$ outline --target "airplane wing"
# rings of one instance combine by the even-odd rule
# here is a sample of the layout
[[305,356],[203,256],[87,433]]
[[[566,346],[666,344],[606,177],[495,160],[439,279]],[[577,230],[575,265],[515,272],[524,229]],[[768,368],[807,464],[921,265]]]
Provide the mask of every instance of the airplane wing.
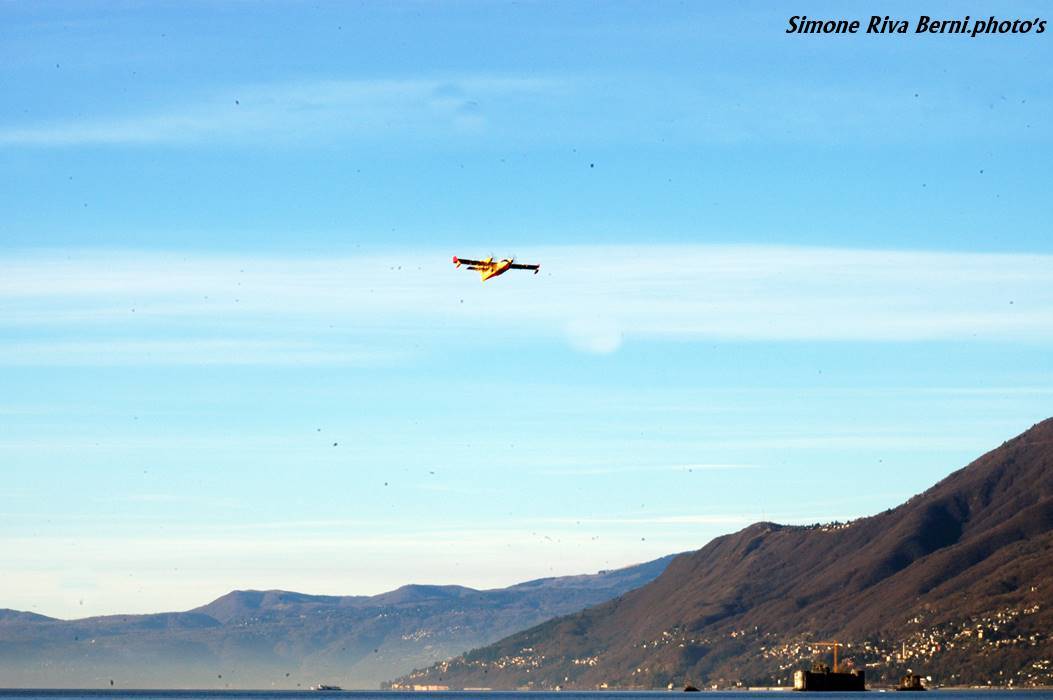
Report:
[[463,264],[472,266],[485,265],[485,261],[466,259],[456,257],[458,256],[453,256],[453,263],[458,266]]
[[536,275],[539,270],[540,265],[536,264],[511,264],[510,267],[512,269],[533,270]]

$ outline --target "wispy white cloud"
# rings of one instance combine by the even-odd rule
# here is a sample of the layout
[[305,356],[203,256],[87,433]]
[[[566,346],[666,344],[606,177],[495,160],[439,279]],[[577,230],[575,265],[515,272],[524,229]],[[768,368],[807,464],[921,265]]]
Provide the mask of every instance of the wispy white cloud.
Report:
[[560,517],[544,519],[540,521],[562,525],[588,526],[593,525],[612,526],[666,526],[693,525],[743,527],[752,523],[763,521],[775,522],[787,525],[804,525],[816,523],[846,522],[856,516],[837,516],[826,514],[818,515],[823,511],[817,511],[811,514],[791,513],[717,513],[693,514],[614,515],[607,517],[593,517],[571,518]]
[[380,253],[322,259],[196,254],[135,253],[13,252],[0,259],[0,329],[6,329],[10,340],[0,353],[3,364],[180,363],[365,364],[396,360],[438,341],[455,342],[461,334],[486,326],[489,339],[559,340],[585,352],[611,352],[634,340],[871,341],[979,340],[1047,343],[1053,340],[1053,256],[764,246],[697,246],[551,247],[529,251],[528,258],[542,262],[541,276],[509,274],[481,285],[473,274],[452,268],[446,251]]
[[749,516],[740,514],[682,514],[678,515],[620,516],[605,517],[563,518],[564,517],[544,519],[544,522],[548,522],[560,524],[636,525],[665,525],[688,524],[721,525],[738,525],[747,524],[754,521]]
[[0,346],[0,365],[17,366],[61,365],[66,366],[193,365],[269,365],[304,366],[311,365],[378,366],[392,363],[405,356],[397,353],[372,351],[350,347],[339,348],[312,343],[287,340],[256,340],[249,338],[199,340],[122,340],[14,342]]
[[698,463],[696,464],[661,465],[621,465],[550,469],[539,470],[537,474],[557,476],[598,476],[620,474],[659,472],[730,471],[750,469],[755,469],[757,465],[732,463]]
[[96,448],[108,450],[154,450],[177,449],[211,451],[235,448],[248,451],[301,450],[314,449],[311,445],[299,446],[286,436],[241,434],[235,437],[217,437],[157,435],[148,436],[123,434],[103,437],[89,436],[68,436],[58,437],[47,435],[41,437],[21,436],[0,439],[0,449],[37,450],[43,452],[82,452]]
[[960,396],[993,397],[1006,396],[1010,397],[1029,396],[1041,396],[1053,394],[1053,386],[996,386],[994,387],[941,387],[919,388],[907,388],[889,389],[893,392],[906,393],[910,391],[920,395],[930,394],[941,396]]
[[97,499],[106,503],[122,503],[164,505],[195,505],[230,510],[244,507],[243,501],[233,498],[210,498],[205,496],[170,493],[148,492],[135,492],[126,494]]
[[959,436],[897,433],[893,434],[870,433],[833,435],[816,433],[811,434],[805,433],[793,435],[771,435],[725,439],[717,437],[706,441],[705,445],[712,449],[750,450],[755,449],[799,450],[877,450],[925,452],[952,450],[976,450],[979,440],[971,436]]
[[[885,142],[943,139],[959,142],[969,137],[1049,138],[1038,126],[1049,121],[1053,102],[1029,93],[1027,99],[999,99],[998,105],[937,87],[928,89],[923,100],[896,84],[829,83],[829,75],[810,83],[765,83],[732,71],[686,82],[680,76],[650,77],[633,82],[624,75],[589,73],[545,77],[466,75],[366,79],[308,78],[265,84],[231,84],[164,105],[61,119],[47,123],[0,123],[0,146],[42,146],[180,144],[214,141],[225,143],[300,143],[320,140],[392,138],[422,140],[460,135],[498,134],[505,140],[636,142],[675,140],[683,144],[761,142],[853,143],[878,137]],[[919,123],[934,127],[919,130]]]
[[272,84],[232,86],[189,102],[172,104],[160,111],[89,118],[22,126],[0,126],[0,145],[63,146],[86,144],[133,144],[194,142],[217,137],[235,141],[277,137],[286,142],[324,137],[367,136],[392,132],[417,136],[477,131],[487,126],[486,104],[511,97],[557,90],[559,82],[541,78],[469,76],[450,79],[309,80]]
[[491,496],[502,493],[507,493],[507,490],[489,487],[472,487],[433,483],[419,483],[409,485],[410,488],[420,491],[458,495],[479,496]]

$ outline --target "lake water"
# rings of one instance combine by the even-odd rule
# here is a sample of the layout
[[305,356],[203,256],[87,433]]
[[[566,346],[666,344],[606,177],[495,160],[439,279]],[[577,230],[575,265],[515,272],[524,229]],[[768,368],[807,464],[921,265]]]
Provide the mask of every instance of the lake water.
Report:
[[[612,700],[655,700],[656,696],[680,695],[680,691],[611,691],[515,692],[493,691],[481,692],[459,691],[432,692],[382,691],[367,690],[331,692],[301,691],[193,690],[46,690],[27,689],[0,690],[0,699],[25,700],[224,700],[296,700],[301,699],[320,700],[327,698],[334,700],[475,700],[481,698],[488,700],[601,700],[606,697]],[[1007,695],[1025,696],[1027,700],[1053,700],[1053,690],[960,690],[940,689],[929,693],[947,696],[944,700],[1007,700]],[[859,693],[791,693],[787,691],[703,691],[695,696],[710,700],[745,700],[744,696],[768,696],[785,692],[787,700],[804,696],[818,696],[826,700],[842,700],[859,697]]]

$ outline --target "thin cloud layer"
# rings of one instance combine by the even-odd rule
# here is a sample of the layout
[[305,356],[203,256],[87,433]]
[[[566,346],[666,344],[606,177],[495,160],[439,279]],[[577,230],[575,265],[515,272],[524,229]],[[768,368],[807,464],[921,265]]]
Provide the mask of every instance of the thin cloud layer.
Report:
[[312,80],[264,85],[242,85],[149,113],[92,117],[42,124],[0,127],[0,145],[49,146],[185,143],[220,137],[235,140],[279,139],[284,142],[307,139],[374,135],[388,133],[427,135],[475,131],[487,125],[485,103],[551,91],[558,83],[540,78],[492,77],[468,77],[452,80],[426,79],[382,80]]
[[1053,256],[760,246],[698,246],[646,247],[560,247],[532,250],[526,257],[543,262],[541,276],[509,274],[481,285],[475,275],[452,268],[444,251],[408,255],[398,252],[320,259],[198,254],[25,252],[0,259],[0,310],[9,342],[0,356],[4,364],[178,363],[371,364],[423,352],[433,343],[458,343],[463,332],[486,326],[492,342],[558,342],[585,353],[605,354],[636,341],[1024,341],[1044,343],[1053,340]]
[[1031,127],[1049,121],[1053,103],[1039,95],[999,94],[997,102],[968,100],[940,88],[929,89],[924,100],[897,85],[834,83],[820,79],[803,83],[757,82],[735,72],[686,81],[676,76],[636,82],[604,74],[582,73],[558,76],[486,75],[357,79],[310,77],[264,84],[231,84],[164,105],[128,112],[116,103],[109,113],[92,103],[76,110],[77,116],[43,122],[0,124],[0,146],[43,147],[118,145],[184,144],[220,140],[224,143],[295,143],[352,139],[404,141],[491,131],[504,140],[558,142],[616,141],[651,142],[663,135],[685,143],[827,142],[848,143],[874,138],[893,143],[916,141],[919,123],[931,126],[924,131],[926,142],[991,136],[1041,138]]

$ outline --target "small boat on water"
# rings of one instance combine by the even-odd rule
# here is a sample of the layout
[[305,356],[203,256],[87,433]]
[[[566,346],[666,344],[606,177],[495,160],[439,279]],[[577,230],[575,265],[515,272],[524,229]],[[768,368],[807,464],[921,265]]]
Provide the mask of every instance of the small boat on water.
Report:
[[343,691],[342,687],[334,685],[319,684],[317,685],[311,686],[310,690],[317,691]]

